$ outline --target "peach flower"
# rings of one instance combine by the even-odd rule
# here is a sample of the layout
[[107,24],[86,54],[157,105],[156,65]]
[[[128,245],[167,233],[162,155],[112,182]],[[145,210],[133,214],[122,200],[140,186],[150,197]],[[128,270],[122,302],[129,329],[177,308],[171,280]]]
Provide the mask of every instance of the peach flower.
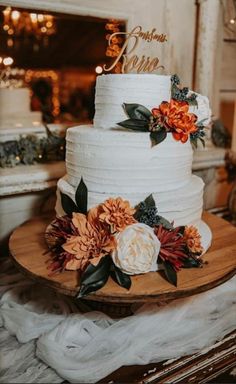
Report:
[[106,255],[110,253],[114,250],[116,243],[115,238],[108,233],[103,225],[99,225],[99,221],[97,219],[97,208],[90,211],[87,217],[83,214],[79,213],[73,213],[73,217],[72,220],[73,224],[76,229],[78,234],[70,236],[66,242],[61,246],[64,250],[73,256],[66,264],[65,268],[71,270],[84,270],[90,262],[92,265],[97,265],[101,258]]
[[112,233],[117,232],[121,232],[129,225],[136,223],[136,221],[133,216],[136,210],[131,207],[129,202],[119,197],[117,198],[110,198],[106,200],[102,205],[101,203],[100,209],[99,220],[103,223],[109,224]]
[[184,235],[184,239],[187,245],[187,246],[192,253],[196,253],[200,254],[203,252],[203,248],[201,244],[201,236],[199,233],[197,228],[193,226],[188,226],[185,228]]
[[196,120],[197,122],[197,117],[194,113],[189,113],[189,106],[187,102],[182,102],[171,99],[170,103],[166,101],[162,102],[159,108],[153,108],[152,111],[153,116],[163,124],[168,131],[172,132],[172,134],[175,139],[184,143],[188,140],[189,134],[197,131]]

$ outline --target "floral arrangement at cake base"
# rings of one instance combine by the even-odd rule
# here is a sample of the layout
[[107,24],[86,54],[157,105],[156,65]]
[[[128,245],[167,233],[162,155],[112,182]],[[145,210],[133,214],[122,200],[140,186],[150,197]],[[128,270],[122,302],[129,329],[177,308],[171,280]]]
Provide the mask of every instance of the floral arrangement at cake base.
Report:
[[174,227],[174,225],[158,214],[153,197],[150,195],[135,207],[131,206],[129,202],[119,197],[109,199],[87,211],[88,190],[82,178],[75,193],[75,202],[65,194],[61,194],[62,206],[67,215],[54,219],[46,231],[46,240],[48,244],[51,256],[48,268],[53,273],[61,273],[67,270],[79,271],[80,277],[80,288],[78,297],[82,297],[103,287],[107,282],[110,276],[117,284],[129,290],[132,283],[131,276],[162,270],[167,280],[177,287],[177,272],[182,268],[202,267],[203,263],[200,257],[204,251],[201,242],[201,237],[196,227],[192,226],[182,226]]

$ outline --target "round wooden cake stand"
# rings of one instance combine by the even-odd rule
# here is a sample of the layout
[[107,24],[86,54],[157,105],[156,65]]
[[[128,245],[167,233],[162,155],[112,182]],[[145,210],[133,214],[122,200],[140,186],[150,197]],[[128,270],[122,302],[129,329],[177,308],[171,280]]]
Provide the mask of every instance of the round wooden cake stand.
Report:
[[[119,286],[111,278],[103,288],[80,301],[83,305],[89,301],[89,307],[93,309],[104,310],[104,312],[111,312],[118,315],[126,315],[132,312],[131,305],[135,306],[136,304],[155,302],[163,303],[178,298],[185,297],[208,290],[224,282],[233,276],[236,272],[236,228],[224,220],[208,213],[204,213],[203,219],[211,228],[213,236],[212,245],[203,258],[206,263],[203,268],[183,269],[178,273],[178,284],[177,288],[166,281],[161,272],[154,272],[142,275],[132,276],[132,285],[129,291]],[[50,257],[44,237],[45,229],[52,220],[52,217],[40,217],[29,221],[17,228],[11,235],[9,246],[12,257],[17,267],[26,275],[58,291],[63,294],[75,297],[78,293],[79,289],[79,279],[77,271],[67,271],[63,273],[49,276],[48,263]]]

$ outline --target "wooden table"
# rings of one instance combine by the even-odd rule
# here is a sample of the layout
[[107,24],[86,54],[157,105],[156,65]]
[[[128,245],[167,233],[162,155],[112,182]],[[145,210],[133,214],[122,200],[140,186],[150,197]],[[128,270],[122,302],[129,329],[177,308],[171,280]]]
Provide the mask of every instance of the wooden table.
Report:
[[[213,215],[205,213],[203,218],[211,228],[213,235],[212,245],[203,258],[208,262],[203,268],[179,271],[178,288],[173,287],[158,273],[149,274],[148,284],[144,274],[144,280],[132,277],[133,286],[130,292],[125,291],[111,281],[102,289],[87,298],[101,304],[107,300],[112,304],[117,305],[116,293],[122,301],[123,305],[129,305],[135,296],[138,302],[143,302],[146,293],[146,301],[171,300],[178,297],[188,296],[217,286],[233,276],[236,271],[236,228],[224,220]],[[223,372],[236,365],[236,331],[210,348],[193,355],[170,361],[142,366],[136,366],[122,367],[100,382],[104,383],[141,383],[145,384],[154,383],[206,383]],[[75,296],[78,291],[79,280],[76,272],[69,272],[49,277],[46,261],[50,256],[45,254],[46,246],[44,238],[45,227],[50,223],[51,218],[45,217],[28,221],[14,231],[10,239],[10,251],[14,262],[20,270],[28,276],[64,294]]]

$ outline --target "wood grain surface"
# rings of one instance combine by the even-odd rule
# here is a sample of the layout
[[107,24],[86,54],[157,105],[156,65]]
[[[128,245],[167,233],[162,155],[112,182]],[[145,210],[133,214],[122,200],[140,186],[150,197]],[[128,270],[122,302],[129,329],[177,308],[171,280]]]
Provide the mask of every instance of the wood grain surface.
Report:
[[[236,272],[236,228],[224,220],[212,214],[205,213],[202,218],[211,228],[213,235],[212,245],[202,259],[207,262],[202,268],[186,269],[182,269],[178,274],[178,284],[177,288],[168,283],[160,272],[154,272],[142,275],[132,276],[132,286],[129,291],[119,286],[110,279],[104,287],[95,293],[88,295],[86,299],[107,303],[136,303],[166,301],[195,294],[212,288],[222,283],[232,277]],[[44,237],[45,229],[52,219],[51,217],[40,217],[29,221],[17,228],[11,235],[9,245],[10,250],[13,260],[20,270],[28,276],[59,291],[64,294],[72,296],[76,296],[79,290],[79,280],[78,273],[74,271],[69,271],[51,276],[49,276],[48,263],[51,254],[47,253],[47,246]]]

